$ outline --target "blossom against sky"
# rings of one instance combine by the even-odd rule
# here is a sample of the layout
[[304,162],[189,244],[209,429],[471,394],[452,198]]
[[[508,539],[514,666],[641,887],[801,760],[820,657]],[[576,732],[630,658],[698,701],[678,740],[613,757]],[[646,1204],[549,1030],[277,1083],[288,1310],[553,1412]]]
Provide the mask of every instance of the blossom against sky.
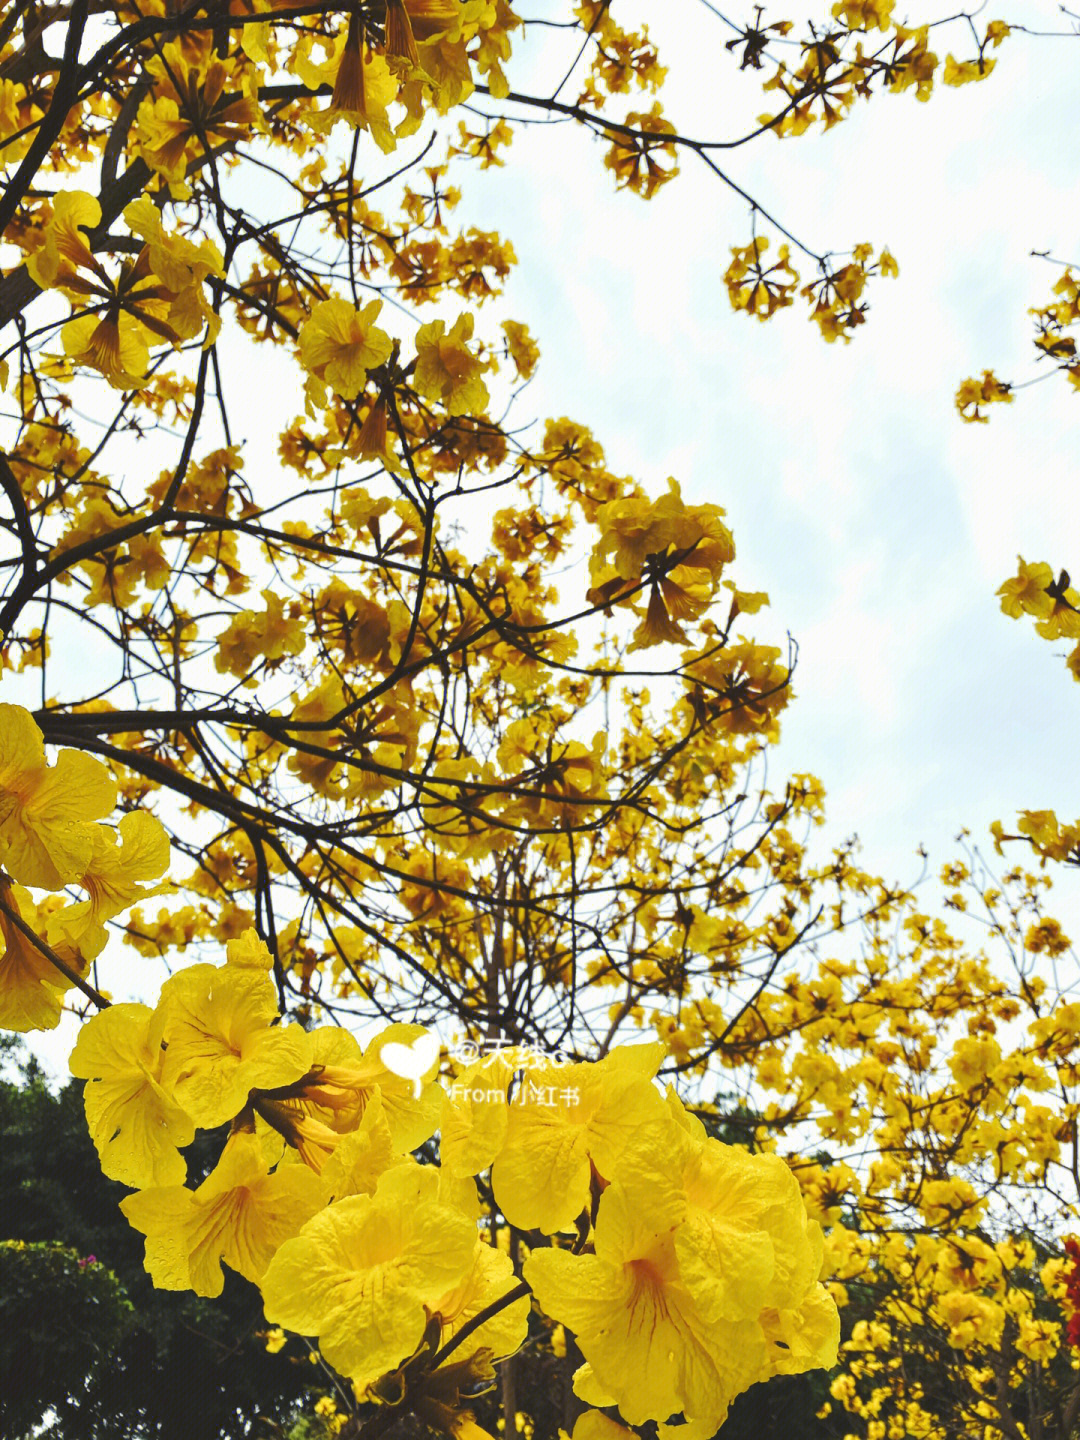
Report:
[[[723,157],[728,174],[814,251],[843,250],[865,240],[892,249],[901,276],[870,282],[868,320],[849,345],[823,343],[802,302],[763,325],[731,309],[723,280],[732,247],[751,238],[748,205],[688,155],[679,177],[649,202],[613,190],[600,147],[574,124],[537,124],[519,131],[506,169],[471,175],[456,219],[503,231],[521,261],[507,284],[507,312],[530,324],[543,350],[539,374],[522,401],[531,415],[568,414],[594,427],[616,473],[634,473],[656,491],[674,474],[689,500],[725,505],[738,550],[732,572],[742,588],[768,590],[772,607],[746,623],[752,634],[783,645],[788,630],[800,646],[793,704],[770,773],[817,772],[828,790],[827,844],[859,832],[867,866],[913,881],[923,841],[936,867],[954,855],[953,837],[963,823],[982,841],[993,818],[1011,821],[1020,807],[1080,811],[1074,752],[1079,697],[1054,646],[1000,613],[994,590],[1015,571],[1016,554],[1079,569],[1080,489],[1075,482],[1077,399],[1058,377],[1023,392],[985,426],[961,424],[952,403],[959,381],[988,367],[1017,384],[1039,374],[1027,307],[1046,303],[1061,268],[1031,256],[1032,249],[1079,261],[1080,141],[1074,121],[1080,38],[1013,35],[1000,47],[996,72],[980,84],[937,90],[926,105],[910,94],[877,96],[828,133],[756,141]],[[664,111],[683,133],[714,140],[744,133],[768,106],[757,71],[740,72],[722,44],[732,34],[697,0],[621,0],[615,18],[646,21],[665,65]],[[979,15],[1061,32],[1070,25],[1054,6],[1001,3]],[[556,42],[529,39],[529,80],[550,93]],[[924,4],[910,8],[910,24],[955,13],[955,6]],[[765,18],[797,17],[793,8],[771,7]]]

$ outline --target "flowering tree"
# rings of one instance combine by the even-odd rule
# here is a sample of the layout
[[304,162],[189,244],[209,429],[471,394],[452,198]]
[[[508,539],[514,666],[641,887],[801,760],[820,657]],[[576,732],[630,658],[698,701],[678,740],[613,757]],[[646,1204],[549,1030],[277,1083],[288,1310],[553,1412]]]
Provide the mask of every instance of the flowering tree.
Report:
[[[497,232],[452,229],[460,175],[502,164],[516,126],[539,114],[571,119],[602,138],[614,183],[650,199],[691,155],[731,186],[716,157],[725,147],[835,124],[860,98],[983,79],[1009,27],[966,28],[977,54],[938,62],[928,29],[894,24],[890,0],[836,4],[827,34],[811,29],[792,67],[771,57],[793,27],[757,16],[726,43],[744,67],[765,68],[774,110],[731,141],[699,141],[625,96],[658,90],[665,74],[645,28],[625,31],[600,2],[565,9],[568,78],[551,96],[512,89],[512,50],[530,27],[504,0],[384,0],[333,6],[16,2],[0,22],[0,153],[4,161],[0,379],[9,402],[0,477],[8,507],[0,653],[13,698],[0,707],[0,1024],[19,1031],[55,1027],[67,1006],[86,1018],[71,1056],[104,1172],[132,1188],[122,1210],[146,1239],[146,1265],[157,1286],[220,1294],[223,1262],[261,1288],[268,1324],[311,1337],[340,1380],[341,1427],[370,1438],[411,1417],[440,1434],[477,1440],[474,1398],[502,1375],[504,1412],[514,1416],[512,1354],[565,1326],[578,1349],[576,1440],[638,1432],[707,1440],[750,1384],[834,1364],[840,1332],[835,1301],[820,1282],[828,1223],[833,1272],[855,1263],[836,1224],[845,1195],[865,1221],[874,1263],[890,1226],[952,1236],[1017,1179],[1038,1189],[1061,1152],[1028,1103],[1044,1072],[969,1046],[1025,996],[842,850],[814,865],[802,833],[821,816],[822,787],[804,774],[770,794],[758,774],[789,698],[793,658],[742,633],[768,597],[737,585],[725,512],[612,473],[592,432],[566,417],[526,431],[510,419],[540,355],[525,325],[487,316],[516,257]],[[725,275],[734,309],[764,319],[802,299],[826,341],[849,340],[865,319],[867,281],[899,272],[886,248],[816,255],[755,204],[755,229]],[[955,1135],[989,1123],[1000,1092],[1018,1159],[995,1175],[985,1148],[959,1158]],[[111,933],[127,941],[154,1003],[110,1002]],[[194,1188],[182,1153],[199,1130],[220,1134],[217,1166]],[[825,938],[849,928],[863,941],[856,961],[819,953]],[[717,1117],[744,1121],[742,1146],[708,1134]],[[888,1157],[866,1175],[847,1163],[871,1141]],[[938,1094],[929,1061],[937,1055],[955,1083]],[[773,264],[759,221],[786,237]],[[717,1105],[717,1075],[743,1104]]]

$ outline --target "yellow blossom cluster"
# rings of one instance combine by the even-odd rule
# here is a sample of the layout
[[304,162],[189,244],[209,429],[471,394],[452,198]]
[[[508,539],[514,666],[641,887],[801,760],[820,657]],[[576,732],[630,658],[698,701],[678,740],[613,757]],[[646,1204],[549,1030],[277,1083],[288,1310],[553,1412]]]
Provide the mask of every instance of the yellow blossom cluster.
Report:
[[[117,787],[104,764],[73,748],[61,750],[52,766],[46,760],[41,730],[24,708],[4,703],[0,707],[0,1012],[0,1026],[19,1031],[54,1028],[59,1022],[65,995],[75,985],[83,985],[91,964],[106,944],[105,924],[140,899],[169,889],[168,884],[145,885],[161,876],[168,867],[170,848],[164,825],[146,811],[131,811],[115,827],[100,822],[114,809]],[[65,905],[60,894],[68,885],[80,888],[87,898]],[[31,889],[53,892],[47,899],[35,901]]]
[[[402,1366],[417,1414],[434,1413],[446,1397],[438,1350],[469,1322],[492,1309],[454,1360],[455,1374],[477,1375],[524,1340],[530,1289],[545,1312],[574,1328],[587,1361],[574,1383],[593,1404],[616,1405],[631,1424],[683,1413],[693,1435],[711,1435],[736,1394],[762,1378],[833,1364],[839,1335],[836,1309],[818,1281],[823,1253],[820,1227],[808,1218],[791,1170],[774,1156],[755,1157],[710,1138],[669,1089],[665,1099],[651,1081],[666,1052],[661,1044],[616,1048],[599,1062],[556,1065],[503,1052],[465,1067],[444,1090],[435,1080],[440,1048],[421,1027],[394,1024],[363,1049],[341,1028],[280,1025],[267,947],[250,931],[228,945],[225,966],[195,964],[165,982],[158,1005],[115,1004],[84,1024],[70,1064],[86,1081],[86,1115],[106,1174],[137,1188],[120,1206],[146,1238],[146,1266],[158,1287],[220,1294],[223,1262],[261,1287],[269,1323],[318,1338],[323,1355],[363,1393],[376,1393]],[[532,1235],[559,1237],[584,1222],[577,1244],[532,1245],[518,1295],[511,1260],[478,1234],[479,1202],[473,1177],[488,1171],[495,1202],[509,1223]],[[195,1133],[228,1123],[232,1127],[216,1167],[196,1189],[186,1188],[183,1149]],[[409,1155],[439,1127],[442,1166],[420,1165]],[[406,1367],[427,1343],[429,1368]],[[591,1214],[596,1240],[583,1253]]]
[[[1071,586],[1069,574],[1063,569],[1056,579],[1050,566],[1044,562],[1028,563],[1019,555],[1017,575],[1005,581],[998,589],[1002,611],[1011,618],[1017,619],[1026,614],[1035,620],[1035,630],[1043,639],[1052,641],[1063,638],[1080,642],[1080,592]],[[1066,658],[1066,667],[1075,680],[1080,680],[1080,643],[1076,643]]]
[[[867,279],[874,275],[897,277],[899,271],[896,261],[888,250],[882,250],[875,262],[871,245],[861,244],[854,248],[851,262],[835,271],[823,262],[821,278],[802,287],[798,293],[812,303],[810,318],[818,325],[823,338],[830,343],[840,337],[848,344],[855,328],[864,322],[866,306],[859,304]],[[775,264],[765,265],[764,256],[769,244],[767,238],[758,236],[747,247],[732,247],[733,260],[724,277],[732,307],[765,322],[777,311],[793,304],[800,277],[790,262],[790,246],[781,244]]]

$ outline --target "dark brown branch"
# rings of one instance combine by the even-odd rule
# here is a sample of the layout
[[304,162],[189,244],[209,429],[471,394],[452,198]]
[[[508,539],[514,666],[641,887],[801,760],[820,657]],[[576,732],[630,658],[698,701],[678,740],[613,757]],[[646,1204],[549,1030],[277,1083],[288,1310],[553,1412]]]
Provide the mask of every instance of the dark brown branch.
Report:
[[[34,576],[39,564],[38,546],[24,495],[6,456],[0,455],[0,484],[12,508],[14,524],[20,543],[24,575]],[[7,634],[0,624],[0,633]]]
[[60,72],[49,108],[42,120],[37,133],[21,164],[6,186],[0,202],[0,235],[4,234],[25,194],[54,142],[60,134],[78,94],[80,78],[78,70],[78,57],[89,9],[89,0],[73,0]]

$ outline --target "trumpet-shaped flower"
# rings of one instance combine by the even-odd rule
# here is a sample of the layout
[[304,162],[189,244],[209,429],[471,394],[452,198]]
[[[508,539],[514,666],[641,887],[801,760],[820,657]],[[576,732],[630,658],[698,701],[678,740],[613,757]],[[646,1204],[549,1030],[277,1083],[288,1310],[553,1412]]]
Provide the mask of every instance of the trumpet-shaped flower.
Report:
[[[308,1114],[341,1134],[355,1129],[374,1096],[380,1096],[382,1109],[397,1154],[416,1149],[435,1133],[444,1096],[439,1086],[432,1083],[438,1067],[439,1049],[423,1026],[396,1023],[381,1031],[362,1053],[355,1039],[339,1027],[323,1027],[311,1033],[313,1074],[299,1102]],[[398,1069],[389,1068],[382,1056],[387,1046]]]
[[467,343],[472,337],[474,325],[473,315],[467,311],[462,313],[448,332],[444,321],[437,320],[420,327],[416,336],[417,359],[413,382],[418,393],[429,401],[443,404],[451,415],[482,414],[488,405],[489,394],[482,377],[484,364],[471,353]]
[[[55,1028],[59,1021],[65,993],[73,983],[28,937],[7,913],[0,912],[0,1027],[22,1032]],[[39,908],[28,891],[0,875],[0,897],[7,909],[15,912],[35,934],[43,934],[47,924],[47,912],[44,906]],[[61,944],[54,953],[81,977],[88,965],[75,949]]]
[[657,1187],[650,1185],[642,1195],[634,1184],[615,1181],[605,1192],[599,1206],[594,1255],[574,1255],[560,1249],[535,1250],[525,1263],[524,1274],[544,1311],[572,1329],[591,1369],[590,1392],[582,1397],[605,1405],[610,1395],[631,1426],[684,1413],[687,1419],[719,1426],[733,1397],[762,1376],[768,1359],[761,1327],[751,1320],[706,1319],[680,1274],[674,1239],[683,1206],[674,1185],[659,1206]]
[[692,1429],[681,1427],[669,1433],[710,1437],[722,1422],[733,1397],[759,1379],[835,1363],[839,1329],[835,1306],[816,1282],[822,1256],[821,1231],[807,1219],[794,1177],[777,1157],[755,1156],[695,1135],[691,1127],[675,1129],[669,1123],[645,1128],[621,1156],[616,1177],[600,1198],[593,1255],[575,1255],[556,1249],[534,1251],[525,1264],[525,1275],[545,1312],[573,1329],[589,1367],[575,1384],[581,1397],[601,1406],[614,1401],[631,1424],[665,1420],[681,1412]]
[[686,1211],[675,1241],[681,1270],[704,1313],[735,1319],[756,1319],[763,1310],[800,1304],[817,1280],[823,1259],[823,1239],[820,1227],[808,1219],[796,1178],[777,1155],[754,1155],[711,1139],[696,1147],[691,1143],[677,1148],[670,1161],[670,1172],[680,1180],[686,1199]]
[[195,1192],[179,1186],[146,1189],[126,1197],[119,1205],[131,1224],[147,1236],[145,1266],[157,1289],[193,1289],[196,1294],[213,1297],[221,1294],[224,1282],[221,1260],[250,1280],[258,1284],[279,1247],[294,1235],[325,1203],[325,1192],[319,1179],[306,1167],[286,1164],[268,1175],[261,1142],[254,1133],[237,1132],[230,1137],[216,1167]]
[[94,832],[90,823],[109,813],[115,804],[116,788],[105,766],[88,755],[68,748],[59,752],[55,766],[46,765],[42,733],[28,712],[17,705],[0,704],[0,861],[17,883],[54,890],[77,880],[87,871],[93,851]]
[[167,834],[160,820],[144,811],[134,811],[120,819],[117,831],[102,825],[92,826],[93,848],[89,866],[77,883],[89,893],[89,899],[64,908],[51,918],[47,931],[50,944],[65,942],[79,949],[86,959],[94,959],[105,947],[107,936],[104,923],[139,900],[166,892],[171,888],[167,882],[143,889],[142,882],[158,878],[168,868],[170,848]]
[[823,1285],[816,1283],[799,1306],[793,1309],[763,1310],[759,1319],[768,1346],[769,1358],[769,1375],[798,1374],[814,1368],[832,1368],[837,1362],[839,1320],[835,1301]]
[[328,384],[334,392],[346,399],[355,399],[366,384],[369,372],[385,363],[390,357],[392,346],[390,336],[374,324],[382,309],[381,300],[374,300],[362,308],[356,308],[343,299],[331,298],[316,305],[299,335],[300,357],[305,369]]
[[377,1090],[369,1099],[357,1128],[342,1137],[322,1167],[321,1175],[334,1201],[358,1194],[374,1194],[381,1176],[395,1164],[408,1163],[395,1145],[384,1110],[381,1094]]
[[506,1139],[491,1169],[495,1199],[510,1223],[523,1229],[538,1228],[546,1234],[569,1228],[589,1202],[592,1174],[608,1181],[613,1175],[623,1151],[642,1127],[663,1117],[664,1101],[651,1082],[666,1052],[662,1044],[617,1047],[599,1062],[566,1066],[540,1065],[527,1070],[522,1090],[509,1107]]
[[624,580],[635,581],[641,576],[649,557],[678,551],[692,567],[704,569],[718,582],[723,566],[735,557],[733,537],[721,519],[725,513],[721,507],[710,504],[689,507],[682,499],[679,483],[670,477],[668,493],[657,500],[636,496],[615,500],[601,508],[596,520],[601,536],[590,563],[594,571],[610,563]]
[[116,1004],[94,1016],[83,1025],[69,1062],[72,1075],[85,1079],[84,1102],[91,1137],[97,1147],[103,1174],[133,1187],[181,1185],[186,1177],[186,1164],[179,1150],[194,1139],[195,1123],[162,1086],[160,1078],[164,1055],[160,1043],[160,1021],[147,1005]]
[[[477,1239],[470,1268],[463,1280],[439,1299],[432,1308],[443,1321],[442,1339],[444,1343],[474,1318],[508,1292],[516,1283],[512,1262],[506,1253]],[[530,1302],[526,1295],[505,1307],[471,1333],[454,1354],[454,1362],[461,1362],[485,1347],[497,1358],[513,1354],[526,1339]]]
[[53,198],[51,215],[42,228],[40,245],[27,259],[27,269],[36,284],[42,289],[59,288],[66,291],[82,268],[96,270],[101,269],[82,231],[96,228],[101,220],[100,203],[89,193],[76,190],[60,190]]
[[380,149],[387,153],[395,148],[396,140],[386,108],[398,97],[398,83],[385,57],[374,52],[367,42],[358,15],[353,15],[346,28],[334,42],[327,42],[332,50],[325,62],[318,64],[312,61],[305,46],[299,49],[293,61],[295,72],[304,83],[315,90],[328,83],[332,85],[331,103],[327,110],[313,115],[308,122],[316,129],[331,129],[339,118],[359,129],[368,129]]
[[298,1026],[276,1027],[277,998],[270,976],[253,967],[199,964],[177,973],[162,987],[160,1005],[166,1051],[161,1081],[201,1128],[212,1128],[233,1118],[245,1107],[250,1090],[283,1087],[300,1079],[311,1068],[311,1038]]
[[429,1312],[466,1279],[474,1263],[477,1236],[475,1222],[439,1195],[439,1174],[433,1167],[395,1166],[381,1178],[374,1196],[358,1195],[338,1201],[310,1219],[298,1235],[281,1246],[261,1282],[267,1320],[306,1335],[316,1335],[326,1359],[361,1390],[414,1354],[423,1337]]
[[505,1145],[508,1123],[507,1095],[514,1069],[502,1054],[496,1052],[467,1066],[449,1086],[443,1105],[440,1127],[440,1160],[444,1170],[456,1175],[475,1175],[488,1168]]

